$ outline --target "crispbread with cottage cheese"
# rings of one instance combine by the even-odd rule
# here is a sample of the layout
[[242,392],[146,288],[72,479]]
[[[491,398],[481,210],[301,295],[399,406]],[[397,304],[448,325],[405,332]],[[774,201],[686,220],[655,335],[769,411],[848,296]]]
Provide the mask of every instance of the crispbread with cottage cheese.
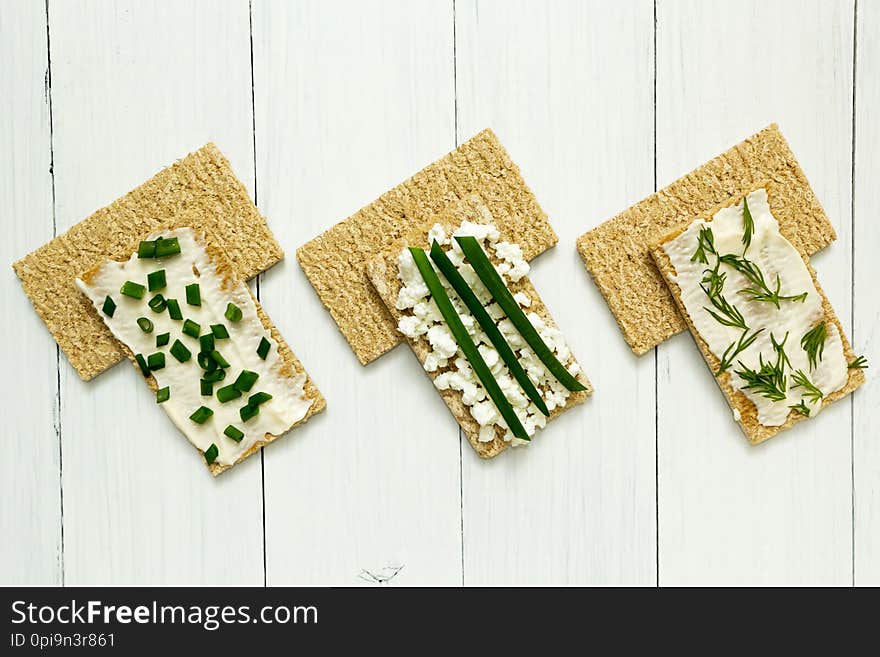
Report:
[[[409,245],[424,247],[428,245],[428,232],[436,222],[450,232],[466,221],[483,224],[492,222],[501,229],[501,240],[510,239],[503,229],[505,223],[504,218],[490,212],[488,207],[479,195],[474,194],[451,204],[442,213],[425,221],[386,251],[366,263],[369,278],[394,320],[395,331],[399,320],[406,314],[395,307],[402,284],[398,276],[398,257],[402,249]],[[469,408],[463,401],[463,393],[454,389],[439,390],[442,398],[458,422],[473,448],[481,458],[491,458],[508,448],[512,442],[504,440],[502,429],[496,428],[494,438],[490,441],[480,441],[480,425],[471,414]],[[534,312],[551,328],[556,326],[536,290],[526,276],[515,282],[509,282],[508,287],[513,294],[524,293],[531,302],[527,311]],[[548,420],[555,418],[564,411],[584,401],[592,392],[592,388],[580,365],[577,378],[588,390],[577,392],[570,392],[563,406],[553,409]],[[405,338],[423,367],[432,349],[425,339]],[[432,372],[426,372],[433,381],[447,369],[441,368]]]

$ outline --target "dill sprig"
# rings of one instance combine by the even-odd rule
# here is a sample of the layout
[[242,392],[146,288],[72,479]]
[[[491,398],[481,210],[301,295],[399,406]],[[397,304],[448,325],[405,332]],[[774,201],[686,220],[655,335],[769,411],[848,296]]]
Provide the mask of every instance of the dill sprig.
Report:
[[698,237],[698,245],[696,250],[691,259],[692,262],[699,262],[704,264],[708,264],[707,253],[717,255],[714,245],[714,235],[710,227],[705,226],[700,229]]
[[861,355],[847,365],[848,369],[864,369],[868,368],[867,360],[865,356]]
[[706,269],[700,285],[715,310],[705,307],[704,308],[714,319],[723,325],[739,328],[745,331],[749,330],[742,314],[736,307],[728,302],[722,295],[726,274],[719,271],[719,264],[718,261],[713,269]]
[[751,300],[772,303],[778,310],[781,300],[799,301],[804,302],[807,296],[807,292],[797,295],[784,296],[779,294],[781,287],[781,281],[777,273],[775,290],[771,290],[765,281],[763,273],[757,264],[743,257],[739,257],[733,254],[725,254],[718,259],[739,272],[752,283],[752,287],[742,289],[738,293],[749,295]]
[[783,368],[786,366],[791,367],[791,364],[784,350],[784,346],[789,336],[789,332],[786,332],[785,336],[780,344],[777,342],[773,334],[771,332],[771,344],[774,350],[777,354],[778,361],[782,364]]
[[804,389],[806,397],[813,403],[815,403],[822,399],[824,395],[820,389],[813,384],[802,370],[798,370],[791,374],[791,379],[793,383],[792,387],[799,387]]
[[806,405],[802,399],[798,404],[791,405],[788,407],[807,417],[810,417],[811,409]]
[[753,343],[757,337],[764,329],[762,328],[748,335],[748,331],[744,331],[737,342],[730,344],[724,352],[720,361],[719,367],[716,373],[716,377],[731,367],[735,358]]
[[743,253],[749,248],[754,231],[755,228],[753,218],[748,206],[747,197],[743,197],[743,221],[744,231],[742,239],[742,242],[744,246]]
[[826,324],[822,321],[803,335],[800,343],[802,348],[807,355],[811,371],[817,366],[817,362],[822,360],[827,333]]
[[783,348],[788,335],[781,343],[777,343],[771,332],[771,343],[777,354],[776,363],[765,362],[762,355],[759,355],[759,366],[758,370],[751,369],[738,360],[741,370],[734,370],[746,383],[744,389],[752,390],[773,401],[783,401],[786,397],[786,386],[785,367],[788,360]]

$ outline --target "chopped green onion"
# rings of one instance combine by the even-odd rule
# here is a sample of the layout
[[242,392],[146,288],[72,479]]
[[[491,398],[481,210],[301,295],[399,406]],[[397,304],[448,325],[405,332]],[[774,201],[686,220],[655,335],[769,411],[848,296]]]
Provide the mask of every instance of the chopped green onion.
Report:
[[181,252],[177,236],[170,238],[160,238],[156,240],[155,255],[156,258],[160,258],[178,254]]
[[191,351],[182,343],[177,338],[170,349],[170,353],[181,363],[188,361],[191,357]]
[[230,438],[236,442],[240,442],[244,437],[244,433],[232,425],[228,425],[224,431],[224,435]]
[[182,329],[181,329],[184,334],[194,338],[199,338],[200,330],[201,328],[199,324],[189,319],[186,319],[183,324]]
[[198,282],[188,285],[185,288],[186,299],[188,304],[194,306],[201,306],[200,289]]
[[248,404],[254,406],[258,406],[272,399],[272,395],[268,393],[260,391],[250,396],[248,400]]
[[224,315],[229,321],[233,322],[237,322],[241,320],[243,315],[241,310],[234,303],[229,303],[225,312]]
[[271,344],[265,337],[262,337],[259,345],[256,352],[261,359],[265,360],[269,352]]
[[224,380],[227,372],[223,369],[218,368],[211,371],[206,372],[203,376],[204,380],[212,382],[216,382]]
[[554,355],[552,350],[546,345],[514,299],[477,240],[471,236],[455,237],[475,272],[527,343],[551,373],[570,391],[583,391],[587,388],[567,371]]
[[158,293],[149,300],[148,305],[153,312],[160,313],[164,311],[168,305],[164,297],[161,293]]
[[213,396],[213,382],[203,378],[204,379],[200,379],[200,391],[202,396]]
[[202,352],[212,352],[214,349],[214,337],[213,333],[207,333],[199,337],[200,344],[200,348]]
[[431,248],[430,255],[432,259],[482,328],[516,380],[527,396],[545,416],[549,416],[549,412],[543,399],[527,374],[520,364],[519,360],[480,301],[438,243],[434,241]]
[[156,334],[156,346],[159,347],[164,346],[168,344],[170,339],[170,333]]
[[149,273],[147,277],[149,291],[153,291],[165,288],[166,286],[166,281],[165,270],[163,269]]
[[143,355],[142,354],[138,354],[134,357],[144,377],[149,377],[151,373],[147,363]]
[[234,387],[242,392],[249,392],[259,377],[259,374],[255,372],[247,370],[242,370],[234,383]]
[[139,259],[147,259],[155,257],[156,247],[156,241],[140,241],[138,248],[137,254]]
[[213,464],[217,457],[219,453],[219,451],[216,444],[212,443],[209,447],[204,453],[204,456],[207,464]]
[[165,367],[165,354],[161,352],[156,352],[147,356],[147,360],[148,368],[152,371],[160,370]]
[[410,251],[417,267],[426,285],[456,341],[498,410],[501,414],[514,436],[526,441],[531,440],[523,426],[467,331],[445,291],[424,250],[419,248],[411,247]]
[[159,389],[156,394],[156,403],[160,404],[170,399],[170,387],[166,386],[166,387]]
[[215,350],[210,354],[214,360],[220,367],[224,368],[228,368],[230,365],[220,353],[219,351]]
[[225,339],[229,338],[229,334],[224,324],[215,324],[210,327],[212,333],[216,339]]
[[167,299],[167,305],[169,316],[172,320],[182,320],[183,316],[178,303],[177,299]]
[[259,414],[259,406],[247,404],[240,408],[240,416],[243,422],[246,422],[254,417]]
[[143,285],[130,281],[126,281],[120,289],[121,294],[137,299],[142,299],[145,293],[146,289]]
[[213,415],[213,410],[204,406],[200,406],[189,418],[194,422],[198,424],[203,424],[207,419]]
[[242,392],[233,385],[229,385],[219,388],[217,392],[217,398],[222,404],[242,396]]
[[104,314],[112,318],[115,312],[117,306],[111,297],[108,294],[105,298],[102,308]]
[[215,371],[218,367],[217,363],[214,360],[210,352],[199,352],[197,356],[197,362],[200,367],[208,372]]
[[145,317],[139,317],[136,322],[142,331],[146,333],[151,333],[154,328],[153,322]]

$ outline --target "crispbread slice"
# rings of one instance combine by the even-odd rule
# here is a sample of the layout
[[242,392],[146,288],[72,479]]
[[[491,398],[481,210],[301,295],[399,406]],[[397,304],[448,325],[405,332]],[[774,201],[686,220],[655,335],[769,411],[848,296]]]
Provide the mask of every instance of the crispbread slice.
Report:
[[122,348],[74,285],[76,276],[106,260],[128,257],[136,248],[139,238],[161,227],[189,226],[210,231],[233,264],[238,275],[247,280],[278,262],[283,256],[282,250],[226,159],[214,144],[210,143],[163,170],[141,185],[12,265],[36,310],[81,378],[88,381],[125,357]]
[[685,329],[686,325],[651,258],[650,247],[667,233],[696,216],[702,216],[710,209],[766,180],[778,182],[777,217],[782,233],[802,255],[810,255],[826,246],[836,238],[835,232],[801,168],[775,123],[577,239],[577,247],[586,267],[613,313],[628,343],[636,355],[641,355],[673,335]]
[[[679,313],[695,340],[708,366],[714,374],[721,363],[698,332],[681,298],[681,290],[675,280],[676,272],[663,246],[686,230],[693,222],[701,219],[710,222],[718,211],[742,202],[743,197],[761,187],[767,188],[771,211],[774,216],[784,209],[785,196],[779,193],[781,185],[760,183],[706,212],[693,218],[685,225],[666,235],[656,244],[651,247],[650,253],[671,293]],[[790,412],[785,423],[779,426],[766,426],[758,423],[756,407],[744,394],[730,384],[731,374],[727,371],[715,377],[732,410],[738,411],[740,418],[738,423],[751,444],[759,444],[800,421],[808,418],[794,411]],[[839,320],[818,281],[816,273],[801,250],[801,255],[812,278],[815,286],[822,299],[825,321],[835,324],[840,336],[847,362],[852,362],[856,357]],[[865,382],[864,372],[859,369],[849,369],[846,385],[839,390],[823,397],[822,408],[849,394]]]
[[[313,402],[302,419],[293,424],[287,431],[306,422],[311,416],[324,410],[327,403],[302,364],[285,341],[249,288],[247,288],[256,308],[257,313],[264,328],[269,331],[272,338],[278,346],[278,352],[285,364],[281,372],[284,376],[293,377],[303,373],[306,377],[303,388],[304,396]],[[216,266],[217,273],[231,286],[236,286],[241,279],[220,245],[214,236],[203,230],[193,230],[196,234],[196,241],[202,245]],[[281,436],[267,433],[263,439],[257,441],[231,465],[225,465],[215,462],[207,466],[212,475],[216,476],[237,464]],[[139,367],[131,350],[123,342],[116,341],[121,351],[130,361],[138,373],[138,378],[144,378]],[[97,273],[105,259],[80,276],[82,280],[88,283]],[[89,311],[95,320],[104,324],[93,304],[85,295],[77,291],[85,300]],[[158,389],[155,378],[151,375],[145,379],[151,390],[155,393]],[[119,260],[127,260],[136,247]],[[167,225],[161,228],[179,228],[184,227]],[[201,455],[205,452],[196,448]]]
[[385,250],[413,227],[421,226],[451,202],[477,191],[493,213],[504,218],[503,231],[521,246],[526,259],[530,260],[555,244],[558,239],[536,199],[522,178],[518,169],[492,131],[487,129],[383,195],[372,203],[299,248],[297,258],[313,287],[361,363],[366,365],[401,342],[402,338],[367,278],[366,263],[376,254]]
[[[500,230],[502,240],[514,241],[504,228],[507,224],[499,217],[490,213],[488,206],[479,195],[474,194],[452,203],[440,214],[424,221],[384,252],[376,256],[366,264],[369,279],[393,319],[394,329],[403,313],[395,308],[398,294],[402,286],[398,276],[397,258],[400,251],[408,245],[426,246],[428,230],[436,223],[441,223],[449,232],[466,220],[475,223],[494,223]],[[494,440],[490,442],[479,442],[479,425],[461,399],[463,393],[451,389],[438,391],[476,452],[481,458],[491,458],[505,450],[511,444],[504,440],[498,429]],[[549,325],[556,325],[527,276],[518,282],[508,285],[512,293],[523,291],[533,300],[528,310],[535,312]],[[564,407],[553,409],[548,419],[553,419],[570,408],[585,401],[592,392],[592,387],[582,368],[577,378],[588,390],[571,393]],[[430,349],[424,339],[406,339],[422,366]],[[432,380],[443,371],[425,372]]]

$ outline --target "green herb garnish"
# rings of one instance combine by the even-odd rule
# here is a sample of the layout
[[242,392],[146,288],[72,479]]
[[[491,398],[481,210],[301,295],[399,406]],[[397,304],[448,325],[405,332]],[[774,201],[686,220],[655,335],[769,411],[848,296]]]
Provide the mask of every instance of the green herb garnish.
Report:
[[197,339],[199,338],[201,328],[199,324],[189,319],[186,319],[183,324],[182,329],[181,329],[184,334]]
[[259,406],[255,405],[247,404],[240,408],[240,416],[242,421],[246,422],[254,417],[259,414]]
[[216,324],[210,326],[212,333],[216,339],[225,339],[229,337],[229,334],[224,324]]
[[165,270],[163,269],[149,273],[147,278],[149,291],[153,291],[165,288],[166,286],[166,279]]
[[201,406],[191,415],[189,419],[198,424],[202,424],[209,418],[213,415],[213,410],[205,406]]
[[745,331],[749,330],[742,314],[736,307],[728,302],[721,294],[708,297],[715,310],[704,307],[704,310],[710,314],[715,320],[724,325],[741,329]]
[[431,248],[430,257],[465,304],[486,334],[514,377],[528,397],[545,416],[549,416],[549,412],[542,397],[520,364],[518,359],[497,327],[496,323],[488,314],[483,305],[470,288],[455,266],[450,260],[438,243],[434,241]]
[[159,238],[156,240],[155,253],[155,258],[160,258],[169,256],[179,254],[181,251],[177,237],[173,237],[169,238]]
[[805,397],[813,403],[818,402],[824,396],[821,390],[813,384],[802,370],[798,370],[791,374],[792,387],[799,387],[804,389],[805,393]]
[[141,330],[145,333],[151,333],[154,328],[153,322],[145,317],[139,317],[136,322]]
[[793,409],[802,415],[806,417],[810,417],[811,409],[804,403],[803,398],[798,404],[790,405],[789,408]]
[[271,344],[265,337],[262,337],[259,345],[256,351],[257,355],[262,359],[265,360],[269,352]]
[[204,453],[204,456],[207,464],[213,464],[215,461],[219,453],[219,451],[216,444],[212,443],[209,447]]
[[705,226],[700,229],[697,242],[698,244],[697,248],[691,259],[692,262],[699,262],[704,264],[708,264],[707,253],[712,254],[716,254],[714,243],[714,235],[710,227]]
[[228,368],[230,365],[220,353],[219,351],[215,350],[211,352],[211,356],[216,363],[222,368]]
[[173,320],[182,320],[183,316],[178,302],[176,299],[170,299],[170,298],[166,300],[169,317]]
[[160,404],[170,399],[170,387],[166,387],[159,389],[156,394],[156,403]]
[[213,382],[203,378],[204,379],[200,379],[200,392],[202,396],[213,396]]
[[848,364],[848,369],[867,369],[868,367],[867,360],[865,356],[861,355]]
[[176,339],[170,349],[170,353],[181,363],[188,361],[191,357],[191,352],[183,343]]
[[166,363],[165,358],[165,354],[161,352],[156,352],[147,356],[147,363],[148,367],[151,371],[155,371],[164,368]]
[[228,305],[224,315],[229,321],[233,322],[237,322],[241,320],[243,315],[242,310],[232,303],[228,303]]
[[556,358],[552,351],[545,343],[513,297],[504,282],[476,239],[471,236],[455,237],[477,275],[527,343],[545,366],[562,385],[571,391],[583,391],[587,388],[570,374]]
[[193,306],[201,306],[200,287],[198,283],[195,283],[185,286],[185,292],[187,303]]
[[738,290],[740,294],[748,295],[751,300],[755,301],[772,303],[778,309],[780,305],[780,301],[784,300],[804,302],[807,296],[807,292],[797,295],[783,296],[779,294],[781,282],[777,273],[775,290],[771,290],[765,280],[762,272],[758,265],[748,259],[731,254],[727,254],[719,257],[719,261],[731,267],[740,273],[752,283],[751,287]]
[[168,305],[163,295],[160,293],[154,296],[149,300],[148,305],[154,313],[160,313],[164,311]]
[[785,338],[781,343],[777,343],[771,332],[771,342],[777,354],[777,358],[775,363],[764,362],[763,356],[759,354],[759,369],[755,371],[738,361],[742,370],[734,370],[746,383],[743,389],[752,390],[772,401],[783,401],[786,397],[786,388],[785,367],[788,360],[783,349]]
[[[508,401],[460,319],[444,289],[424,250],[419,248],[411,247],[410,252],[425,283],[453,336],[498,410],[501,414],[514,436],[526,441],[530,439],[509,401]],[[243,420],[245,410],[249,405],[242,408],[241,412]]]
[[272,399],[272,395],[268,393],[260,391],[249,397],[248,402],[249,405],[258,406]]
[[221,403],[225,403],[234,399],[241,397],[242,392],[232,384],[219,388],[217,391],[217,398]]
[[224,380],[226,375],[226,370],[219,368],[217,368],[210,371],[204,373],[203,378],[207,381],[214,382],[218,382]]
[[102,312],[107,316],[112,318],[115,312],[117,306],[111,297],[108,294],[105,298],[102,308]]
[[156,346],[159,347],[164,346],[168,344],[170,339],[170,333],[156,334]]
[[137,254],[139,259],[146,259],[155,258],[156,245],[156,241],[140,241],[138,247]]
[[236,389],[242,392],[249,392],[259,377],[258,373],[247,370],[243,370],[236,379],[236,380],[233,384]]
[[244,437],[244,433],[232,425],[228,425],[224,431],[224,435],[225,435],[236,442],[240,442]]
[[742,239],[742,242],[744,246],[743,255],[750,245],[752,237],[753,236],[755,227],[752,215],[748,206],[747,197],[743,197],[743,221],[744,231]]
[[215,346],[214,341],[214,337],[213,333],[207,333],[199,337],[200,344],[200,348],[201,352],[207,352],[209,353],[213,351]]
[[140,369],[144,377],[150,377],[151,373],[147,362],[142,354],[137,354],[135,357],[136,362]]
[[762,327],[748,336],[748,331],[743,331],[739,339],[736,343],[731,343],[723,353],[716,376],[721,374],[732,366],[734,360],[739,354],[750,346],[764,329]]
[[120,289],[121,294],[136,299],[142,299],[146,290],[145,286],[131,281],[125,281]]
[[817,361],[821,361],[823,356],[827,332],[825,322],[822,321],[803,335],[800,343],[802,348],[807,355],[811,371],[817,366]]

